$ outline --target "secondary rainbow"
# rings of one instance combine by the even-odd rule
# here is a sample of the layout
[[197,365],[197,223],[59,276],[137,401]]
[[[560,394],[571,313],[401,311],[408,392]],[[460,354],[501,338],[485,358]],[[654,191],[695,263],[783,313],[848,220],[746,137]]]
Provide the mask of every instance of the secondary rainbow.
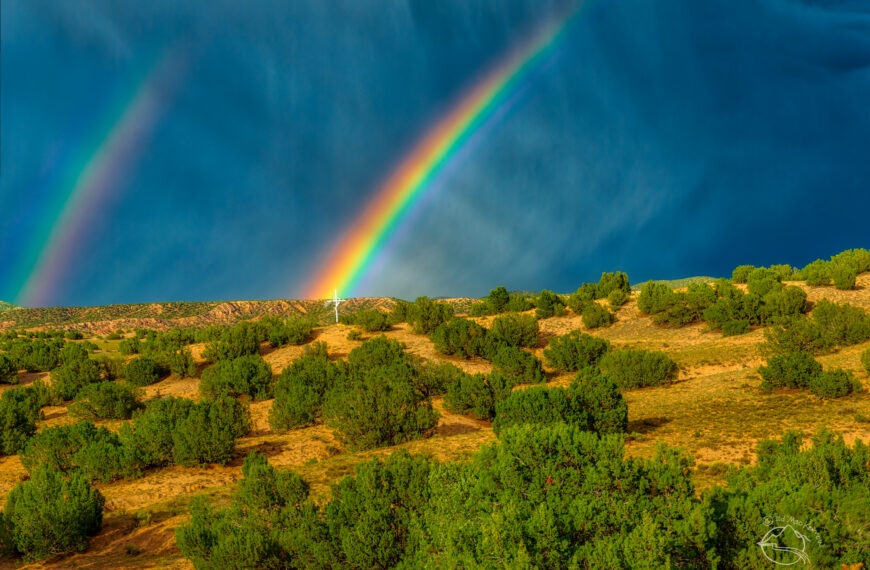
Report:
[[83,159],[74,164],[72,172],[58,192],[60,197],[53,219],[45,228],[36,232],[27,262],[31,265],[22,272],[28,275],[16,297],[16,303],[25,306],[44,306],[51,301],[81,247],[89,227],[100,214],[106,213],[109,199],[119,188],[124,174],[128,172],[150,139],[150,135],[165,110],[174,87],[187,60],[174,50],[169,50],[153,67],[139,84],[115,121],[108,128],[93,152],[86,153]]
[[309,298],[329,298],[337,290],[340,295],[350,295],[381,252],[396,228],[431,186],[433,181],[462,149],[476,131],[498,112],[525,83],[530,75],[540,68],[548,60],[580,10],[575,10],[542,29],[532,40],[501,62],[452,107],[421,140],[392,173],[350,228],[343,233],[307,288],[304,297]]

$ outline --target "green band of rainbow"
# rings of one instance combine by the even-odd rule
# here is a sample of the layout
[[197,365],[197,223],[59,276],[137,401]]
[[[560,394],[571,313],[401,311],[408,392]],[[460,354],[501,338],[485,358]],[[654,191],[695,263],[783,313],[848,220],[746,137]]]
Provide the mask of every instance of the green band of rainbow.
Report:
[[31,252],[25,261],[29,266],[23,271],[27,276],[15,299],[17,304],[31,307],[44,306],[50,303],[63,283],[70,266],[80,255],[80,250],[88,229],[97,217],[106,213],[108,200],[124,182],[123,177],[130,169],[150,140],[150,136],[165,111],[175,86],[186,65],[186,58],[170,49],[151,69],[137,87],[122,111],[104,132],[97,147],[76,162],[72,175],[63,179],[63,186],[58,193],[60,197],[52,222],[36,232]]
[[392,174],[353,224],[334,245],[332,252],[321,266],[305,292],[305,298],[329,298],[336,289],[340,295],[350,295],[367,270],[382,251],[387,239],[426,191],[437,176],[456,156],[472,136],[522,85],[528,76],[546,61],[579,13],[578,9],[546,27],[527,44],[501,63],[458,102],[415,147]]

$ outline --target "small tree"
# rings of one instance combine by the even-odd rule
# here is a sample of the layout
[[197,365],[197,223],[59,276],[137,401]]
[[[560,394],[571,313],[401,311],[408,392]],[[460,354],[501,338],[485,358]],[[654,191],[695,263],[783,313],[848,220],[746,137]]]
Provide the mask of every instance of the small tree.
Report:
[[18,453],[24,448],[28,437],[36,431],[36,421],[40,415],[40,403],[36,390],[29,388],[15,388],[5,391],[0,398],[0,451],[4,455],[10,455]]
[[232,360],[221,360],[203,372],[200,384],[200,392],[208,397],[217,398],[228,396],[248,395],[257,400],[264,400],[270,398],[272,393],[272,371],[270,365],[258,355],[245,355]]
[[830,271],[834,287],[841,290],[850,290],[855,289],[856,279],[858,272],[855,268],[844,264],[833,264]]
[[510,313],[505,315],[497,317],[493,320],[490,330],[490,334],[494,342],[501,343],[516,347],[537,347],[539,328],[539,323],[535,317],[527,314]]
[[808,385],[810,391],[821,398],[828,399],[836,398],[845,396],[853,392],[858,392],[862,391],[862,385],[854,376],[851,371],[840,369],[824,371],[813,378]]
[[625,389],[662,385],[676,378],[678,371],[678,367],[675,362],[662,352],[637,349],[624,349],[611,352],[603,356],[599,364],[602,372],[615,381],[620,388]]
[[18,384],[18,378],[17,369],[12,359],[5,354],[0,354],[0,383],[9,384]]
[[608,301],[612,307],[616,307],[624,305],[628,301],[630,293],[622,289],[614,289],[607,297]]
[[766,366],[760,366],[759,371],[763,380],[761,387],[768,390],[779,388],[807,388],[811,381],[822,372],[822,365],[813,358],[811,354],[803,351],[795,351],[770,357]]
[[613,291],[620,290],[627,294],[632,290],[627,276],[624,272],[606,273],[605,271],[602,275],[596,288],[597,293],[596,298],[607,298]]
[[503,345],[497,351],[492,360],[494,366],[515,384],[537,383],[546,381],[546,377],[540,360],[532,354],[518,347]]
[[190,410],[187,416],[178,423],[172,435],[173,445],[173,459],[176,464],[187,466],[200,465],[211,463],[226,464],[233,456],[236,440],[250,431],[250,420],[246,407],[234,398],[224,398],[217,400],[206,400],[195,404]]
[[15,549],[29,560],[38,559],[70,551],[80,551],[86,548],[89,537],[97,533],[102,525],[102,511],[105,500],[100,492],[92,488],[84,477],[74,474],[67,481],[60,472],[41,465],[34,470],[29,480],[18,484],[10,493],[7,499],[4,515]]
[[750,274],[756,269],[754,265],[740,265],[733,270],[732,275],[732,281],[735,283],[746,283],[748,279]]
[[565,314],[565,304],[561,297],[548,290],[542,290],[536,301],[536,316],[539,318],[547,318],[555,316],[561,316]]
[[365,342],[350,353],[346,365],[341,367],[334,383],[327,391],[323,406],[323,415],[327,423],[336,429],[341,440],[354,449],[364,449],[386,445],[394,445],[429,433],[437,423],[437,413],[432,409],[431,400],[422,390],[417,376],[419,372],[398,342],[382,336]]
[[588,328],[596,328],[608,326],[614,322],[615,318],[613,314],[605,307],[596,302],[595,301],[582,310],[582,320],[584,325]]
[[551,339],[548,346],[543,353],[549,366],[563,371],[572,371],[591,366],[597,366],[601,358],[610,348],[610,344],[607,340],[584,333],[577,330],[555,338]]
[[492,420],[495,416],[496,405],[511,394],[513,386],[512,379],[497,370],[486,376],[479,374],[463,374],[459,376],[450,384],[444,399],[444,404],[448,409],[457,413],[466,413],[483,420]]
[[869,348],[861,353],[861,362],[865,370],[870,374],[870,348]]
[[130,419],[134,411],[142,407],[133,391],[129,386],[110,382],[101,382],[89,385],[80,390],[73,403],[68,409],[71,416],[79,418],[94,419]]
[[162,379],[167,373],[166,369],[153,359],[146,357],[140,357],[130,361],[125,368],[125,378],[127,382],[134,386],[140,387],[156,383]]
[[466,358],[485,355],[487,351],[487,330],[472,320],[455,317],[447,323],[440,324],[431,334],[431,339],[436,350],[443,354],[456,355],[462,358]]
[[[454,312],[452,307],[448,304],[432,300],[427,297],[418,297],[414,303],[404,305],[401,310],[405,317],[413,332],[417,334],[431,334],[439,325],[448,321],[453,317]],[[398,303],[396,309],[400,309]]]
[[638,298],[637,306],[640,311],[646,314],[650,315],[662,312],[669,308],[674,302],[674,292],[664,283],[647,282],[642,288]]
[[73,361],[54,369],[51,373],[51,384],[53,396],[62,401],[72,400],[83,387],[100,381],[101,372],[99,364],[95,360],[87,359]]
[[275,398],[269,414],[269,422],[272,430],[285,430],[312,424],[320,414],[324,396],[328,386],[334,383],[339,370],[328,358],[317,356],[303,356],[284,369],[275,382]]

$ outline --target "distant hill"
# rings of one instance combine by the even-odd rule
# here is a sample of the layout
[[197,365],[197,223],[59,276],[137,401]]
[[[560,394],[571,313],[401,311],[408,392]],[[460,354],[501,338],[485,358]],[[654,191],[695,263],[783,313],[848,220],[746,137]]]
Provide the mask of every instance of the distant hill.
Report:
[[[321,300],[266,300],[262,301],[164,302],[160,303],[124,304],[89,307],[70,307],[24,308],[4,303],[5,309],[0,309],[0,330],[39,328],[47,327],[85,331],[103,335],[118,329],[147,328],[162,330],[177,327],[188,327],[199,328],[214,325],[226,325],[247,319],[252,319],[268,315],[313,317],[320,325],[332,322],[333,309]],[[396,300],[391,298],[354,298],[341,303],[341,313],[350,313],[363,309],[393,310]],[[465,310],[472,300],[466,299],[448,299],[458,312]],[[4,310],[10,308],[17,309],[13,311]]]
[[2,312],[18,308],[16,305],[4,301],[0,301],[0,312]]

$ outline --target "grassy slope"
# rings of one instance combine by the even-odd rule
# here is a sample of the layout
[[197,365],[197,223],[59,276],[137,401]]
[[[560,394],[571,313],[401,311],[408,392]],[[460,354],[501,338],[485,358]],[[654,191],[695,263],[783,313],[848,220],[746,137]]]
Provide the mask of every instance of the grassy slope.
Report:
[[[722,481],[724,463],[753,463],[755,446],[761,438],[778,436],[788,428],[811,433],[825,425],[843,433],[847,441],[870,440],[870,401],[870,379],[860,366],[859,353],[870,346],[870,341],[820,358],[825,367],[851,368],[865,385],[865,392],[826,402],[800,391],[761,392],[757,368],[762,362],[757,349],[763,338],[763,330],[728,338],[704,330],[703,323],[679,329],[656,328],[638,311],[633,300],[616,311],[619,321],[609,328],[589,332],[609,339],[617,347],[635,346],[663,350],[681,365],[680,377],[672,386],[626,391],[631,433],[626,444],[629,455],[649,457],[659,442],[682,447],[697,460],[695,477],[700,489]],[[191,567],[174,545],[174,528],[186,520],[186,505],[194,495],[206,493],[221,503],[229,497],[241,475],[242,457],[254,448],[263,452],[276,467],[297,469],[311,484],[315,497],[326,497],[331,483],[353,472],[355,466],[371,457],[388,455],[400,447],[446,460],[462,460],[472,455],[483,444],[496,440],[489,424],[443,410],[438,400],[434,404],[443,413],[436,433],[430,438],[390,448],[358,453],[345,451],[326,426],[320,425],[276,434],[269,429],[267,417],[271,401],[252,403],[253,432],[241,440],[236,459],[225,467],[193,468],[173,467],[149,471],[142,479],[97,485],[107,498],[105,526],[86,552],[49,561],[47,567]],[[471,372],[487,372],[491,365],[485,360],[461,360],[436,354],[428,338],[412,334],[404,324],[385,334],[406,343],[409,351],[427,358],[450,361]],[[870,274],[863,274],[856,291],[837,291],[828,287],[807,289],[812,302],[824,297],[870,309]],[[144,389],[145,399],[168,394],[197,398],[198,379],[170,378]],[[345,339],[352,327],[330,325],[317,329],[317,340],[327,341],[332,357],[343,357],[359,343]],[[573,329],[585,330],[578,316],[543,319],[540,347],[534,350],[539,356],[549,338]],[[17,456],[0,458],[0,497],[4,497],[25,472]],[[276,373],[301,354],[302,347],[288,347],[264,352]],[[47,408],[41,427],[71,422],[64,407]],[[573,375],[550,372],[550,385],[566,385]],[[97,422],[117,430],[123,421]],[[36,374],[22,377],[24,383],[31,381]],[[492,316],[476,320],[488,325]],[[195,357],[202,347],[194,347]]]

